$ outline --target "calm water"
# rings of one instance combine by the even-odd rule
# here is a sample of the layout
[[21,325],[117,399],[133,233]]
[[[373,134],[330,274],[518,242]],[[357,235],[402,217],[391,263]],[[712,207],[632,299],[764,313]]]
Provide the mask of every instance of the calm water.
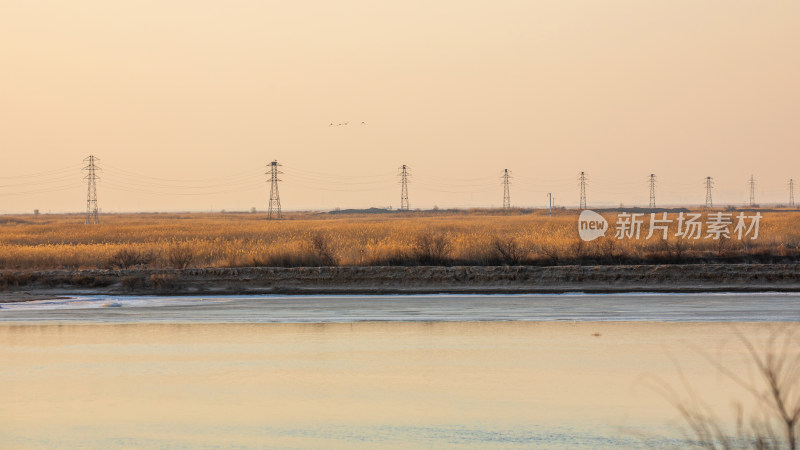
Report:
[[696,349],[727,357],[734,370],[746,370],[747,351],[735,346],[739,335],[763,341],[776,321],[791,327],[800,326],[800,294],[753,294],[503,295],[353,296],[85,297],[0,305],[0,443],[5,448],[317,448],[676,448],[675,410],[642,381],[654,375],[675,386],[682,386],[674,364],[711,405],[726,407],[748,395],[734,384],[726,384]]
[[515,295],[423,295],[401,296],[257,296],[161,297],[90,296],[67,299],[0,304],[0,321],[150,322],[278,323],[309,323],[387,321],[664,321],[790,322],[800,321],[800,293],[761,293],[755,294],[717,293],[711,294],[607,294]]

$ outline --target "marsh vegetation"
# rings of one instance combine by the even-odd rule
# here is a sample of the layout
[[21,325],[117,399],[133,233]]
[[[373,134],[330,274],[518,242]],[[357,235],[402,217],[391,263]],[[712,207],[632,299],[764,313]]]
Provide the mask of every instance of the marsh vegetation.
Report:
[[[104,215],[99,225],[84,225],[82,215],[7,216],[0,225],[0,269],[20,270],[221,267],[377,266],[396,265],[568,265],[704,263],[710,262],[747,263],[795,262],[800,258],[800,214],[789,211],[764,213],[759,239],[680,239],[672,230],[667,241],[657,237],[646,239],[646,224],[640,239],[616,239],[610,231],[606,237],[589,242],[580,241],[576,231],[577,215],[576,211],[560,211],[551,218],[544,212],[505,214],[488,211],[456,213],[423,213],[375,215],[333,215],[322,213],[290,213],[285,220],[269,221],[259,214],[134,214]],[[613,224],[613,214],[606,218]]]

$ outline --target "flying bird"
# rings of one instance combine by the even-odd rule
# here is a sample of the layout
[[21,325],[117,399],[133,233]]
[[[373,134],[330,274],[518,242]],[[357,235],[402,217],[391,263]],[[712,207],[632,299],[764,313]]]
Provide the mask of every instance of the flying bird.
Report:
[[[342,122],[334,124],[332,121],[330,124],[329,122],[329,126],[348,126],[349,124],[349,122]],[[363,121],[359,123],[362,125],[366,125],[366,123],[367,122]]]

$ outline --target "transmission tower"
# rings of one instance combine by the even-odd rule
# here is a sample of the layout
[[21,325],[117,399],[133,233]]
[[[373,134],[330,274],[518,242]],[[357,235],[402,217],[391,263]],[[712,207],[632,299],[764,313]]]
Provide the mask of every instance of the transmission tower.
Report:
[[96,166],[96,162],[100,160],[92,155],[91,155],[83,160],[88,164],[82,169],[87,172],[83,179],[87,180],[87,192],[86,215],[85,224],[99,224],[99,219],[97,199],[96,182],[99,178],[96,172],[100,169]]
[[712,194],[713,181],[712,177],[708,176],[707,178],[706,176],[706,197],[705,206],[708,210],[709,209],[713,207]]
[[751,177],[749,181],[750,191],[750,207],[754,207],[756,206],[755,197],[755,182],[754,177],[752,174]]
[[654,208],[656,207],[655,196],[655,192],[656,178],[654,174],[650,174],[649,178],[650,198],[649,204],[649,208]]
[[400,167],[400,171],[399,175],[401,178],[401,199],[400,210],[409,211],[408,187],[408,183],[409,169],[405,164]]
[[553,200],[552,193],[548,193],[547,196],[548,196],[549,204],[549,216],[552,217],[552,212]]
[[278,183],[281,180],[277,177],[284,172],[279,171],[280,164],[276,161],[273,161],[267,165],[268,169],[267,175],[270,175],[270,197],[268,209],[268,219],[281,219],[282,217]]
[[503,180],[504,191],[503,202],[503,210],[510,210],[511,206],[510,201],[510,192],[509,188],[510,184],[509,181],[510,177],[510,173],[508,169],[504,169]]
[[585,172],[581,172],[579,180],[580,180],[580,201],[579,203],[580,209],[586,209],[586,181]]
[[789,183],[789,206],[791,207],[795,207],[794,186],[794,180],[790,178]]

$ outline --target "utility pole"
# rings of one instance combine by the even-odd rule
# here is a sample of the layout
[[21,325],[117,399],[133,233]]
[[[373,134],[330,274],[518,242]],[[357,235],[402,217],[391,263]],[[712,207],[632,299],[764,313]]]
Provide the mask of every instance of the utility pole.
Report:
[[650,196],[649,207],[650,208],[652,209],[656,207],[655,196],[655,189],[656,179],[655,175],[651,173],[649,177]]
[[85,224],[99,224],[99,218],[97,201],[96,182],[99,178],[96,172],[100,169],[96,165],[96,163],[99,159],[92,155],[91,155],[84,159],[87,164],[83,169],[87,173],[84,177],[87,182],[87,192],[86,215]]
[[579,205],[580,209],[586,209],[586,181],[585,172],[580,172],[580,200]]
[[405,164],[400,167],[401,187],[401,199],[400,210],[407,211],[409,210],[408,188],[408,184],[409,168]]
[[754,207],[756,206],[755,197],[755,182],[754,177],[752,174],[751,177],[749,181],[750,191],[750,207]]
[[790,193],[789,200],[789,206],[791,207],[795,207],[794,186],[794,180],[790,178],[789,183],[789,195]]
[[270,197],[268,209],[268,220],[277,219],[281,219],[282,217],[281,206],[278,185],[279,180],[278,176],[284,172],[279,171],[280,164],[275,160],[267,165],[268,169],[267,175],[270,175]]
[[510,198],[509,182],[510,174],[508,169],[504,169],[503,180],[504,189],[503,204],[503,210],[507,211],[511,209]]
[[708,176],[707,178],[706,176],[706,198],[705,205],[706,209],[709,209],[713,207],[712,194],[713,181],[712,177]]
[[549,201],[549,216],[552,217],[552,205],[553,207],[552,194],[550,193],[547,194]]

